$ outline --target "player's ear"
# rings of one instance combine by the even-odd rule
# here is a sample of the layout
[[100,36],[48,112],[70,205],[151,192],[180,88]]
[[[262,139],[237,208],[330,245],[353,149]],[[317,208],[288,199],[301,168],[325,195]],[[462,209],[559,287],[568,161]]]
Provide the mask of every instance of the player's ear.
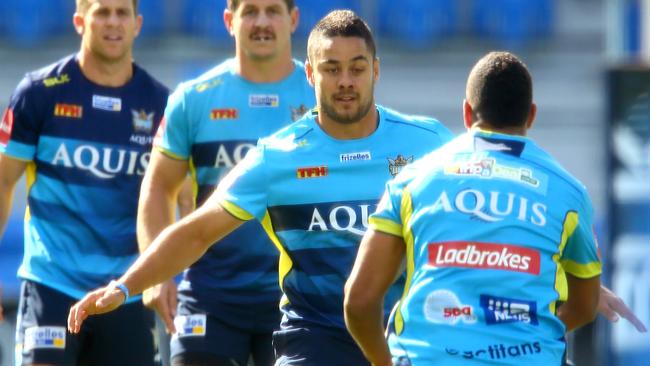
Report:
[[465,99],[463,101],[463,117],[464,125],[467,130],[471,129],[473,122],[473,110],[471,106],[468,101]]
[[142,28],[143,22],[143,16],[140,14],[139,13],[136,17],[136,21],[135,36],[137,37],[139,34]]
[[290,12],[291,22],[291,33],[293,34],[295,31],[299,23],[300,17],[299,7],[295,6],[294,7]]
[[232,36],[234,36],[232,24],[234,14],[230,9],[226,8],[223,13],[223,19],[224,25],[228,33]]
[[526,128],[527,130],[531,128],[535,120],[537,109],[537,107],[535,103],[533,102],[531,105],[531,109],[529,114],[528,119],[526,123]]
[[309,83],[312,87],[315,87],[314,72],[313,67],[310,62],[308,57],[305,62],[305,70],[307,79]]
[[84,31],[84,16],[81,14],[77,12],[76,11],[73,15],[73,25],[75,29],[75,30],[79,35],[83,35]]
[[377,56],[374,60],[373,65],[373,78],[376,83],[379,79],[380,75],[380,60]]

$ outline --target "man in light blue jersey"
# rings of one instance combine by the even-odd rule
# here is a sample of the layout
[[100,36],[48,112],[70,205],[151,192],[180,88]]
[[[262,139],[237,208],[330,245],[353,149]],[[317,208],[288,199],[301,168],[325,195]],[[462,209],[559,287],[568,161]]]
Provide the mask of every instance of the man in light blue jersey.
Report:
[[[307,77],[316,90],[317,109],[298,121],[259,143],[222,181],[214,194],[194,213],[163,231],[128,274],[118,282],[122,291],[114,284],[90,293],[87,298],[71,309],[70,331],[79,332],[81,323],[89,315],[112,310],[123,301],[123,290],[138,293],[155,283],[168,279],[177,271],[194,262],[217,240],[252,218],[259,219],[280,252],[280,281],[284,294],[281,305],[284,316],[281,329],[274,334],[276,365],[364,365],[368,364],[346,330],[343,319],[343,285],[349,273],[370,213],[374,211],[386,181],[431,147],[440,146],[451,138],[451,133],[437,121],[428,118],[407,116],[374,104],[374,85],[379,76],[379,66],[373,37],[365,22],[350,11],[335,11],[323,18],[311,32],[308,43]],[[393,304],[401,292],[399,288],[387,298],[386,304]]]
[[[306,78],[303,64],[291,58],[291,34],[298,24],[298,10],[293,0],[229,0],[224,11],[224,24],[235,40],[235,57],[228,59],[196,79],[181,84],[170,98],[142,187],[138,220],[139,242],[143,251],[162,230],[173,222],[175,197],[189,170],[194,183],[196,205],[200,206],[212,192],[223,176],[253,148],[260,137],[267,136],[297,119],[315,105],[314,93]],[[271,336],[281,317],[278,305],[280,295],[277,273],[278,253],[259,223],[251,221],[221,240],[186,270],[178,289],[178,308],[175,282],[169,281],[144,292],[145,303],[157,310],[171,335],[171,356],[173,365],[246,365],[250,356],[258,366],[270,365],[273,359]]]
[[110,317],[98,317],[79,335],[68,335],[65,326],[68,308],[88,290],[122,275],[138,255],[136,236],[137,193],[148,162],[153,139],[168,97],[168,89],[133,62],[132,45],[141,27],[142,17],[137,14],[137,0],[77,0],[73,23],[82,40],[79,52],[26,75],[15,90],[0,125],[0,232],[4,228],[10,210],[14,186],[26,170],[28,190],[28,207],[25,219],[24,258],[17,274],[22,281],[19,303],[16,336],[16,365],[155,365],[155,347],[153,333],[154,313],[145,308],[138,297],[131,298],[121,311]]
[[[374,104],[373,89],[380,73],[373,37],[364,22],[349,11],[336,11],[323,18],[309,36],[306,70],[309,79],[316,89],[317,109],[304,118],[262,142],[221,182],[216,194],[212,195],[201,208],[184,220],[163,231],[128,274],[117,283],[94,291],[70,310],[69,329],[76,333],[89,315],[111,311],[123,301],[124,291],[139,292],[155,283],[161,282],[195,261],[217,240],[252,218],[260,220],[280,252],[280,276],[284,297],[281,304],[284,315],[283,328],[273,336],[278,365],[367,365],[366,361],[345,329],[343,319],[343,284],[351,268],[360,238],[367,226],[368,215],[375,210],[385,182],[410,162],[451,139],[451,134],[436,121],[427,118],[406,116]],[[398,288],[386,300],[386,313],[402,291]]]
[[[599,295],[601,264],[593,230],[591,202],[584,186],[561,167],[554,159],[525,136],[535,119],[536,107],[532,100],[532,80],[525,65],[513,54],[493,51],[477,62],[468,78],[463,113],[465,125],[469,131],[410,166],[388,184],[378,210],[370,219],[370,228],[362,241],[354,268],[346,286],[345,312],[348,329],[373,365],[459,365],[488,364],[511,365],[561,365],[565,350],[564,334],[593,320],[596,314]],[[389,325],[387,341],[384,337],[381,306],[383,297],[402,265],[406,258],[407,278],[404,294]]]

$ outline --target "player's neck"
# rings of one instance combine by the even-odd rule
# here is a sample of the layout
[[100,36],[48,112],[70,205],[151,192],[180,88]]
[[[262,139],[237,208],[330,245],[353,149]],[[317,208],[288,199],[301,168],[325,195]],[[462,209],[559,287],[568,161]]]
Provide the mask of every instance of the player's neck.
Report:
[[379,116],[377,109],[373,106],[366,115],[356,122],[352,123],[341,123],[331,119],[324,113],[319,113],[317,117],[317,121],[323,131],[335,139],[344,140],[361,139],[369,136],[377,129]]
[[100,59],[89,51],[81,50],[78,57],[79,65],[81,70],[85,77],[94,83],[102,86],[113,87],[120,87],[127,83],[133,76],[133,69],[131,55],[115,62],[108,62]]
[[255,60],[249,57],[237,55],[236,59],[236,72],[242,77],[250,82],[259,83],[271,83],[280,81],[286,78],[294,71],[295,65],[292,60],[290,52],[285,55],[279,55],[270,59],[264,60]]
[[527,136],[527,129],[524,127],[512,127],[498,128],[493,126],[488,123],[483,122],[479,122],[475,122],[472,126],[470,130],[473,131],[481,131],[492,132],[502,134],[512,135],[519,136]]

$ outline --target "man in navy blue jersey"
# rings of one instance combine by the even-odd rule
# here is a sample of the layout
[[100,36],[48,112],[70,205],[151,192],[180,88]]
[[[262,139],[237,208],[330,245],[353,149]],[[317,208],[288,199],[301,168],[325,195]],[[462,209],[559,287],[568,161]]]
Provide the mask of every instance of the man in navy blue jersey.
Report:
[[14,186],[23,173],[27,171],[28,205],[25,221],[25,247],[24,258],[18,274],[22,281],[17,324],[17,365],[154,365],[153,313],[145,309],[138,298],[130,298],[123,309],[109,316],[94,319],[93,324],[77,335],[66,334],[65,325],[68,308],[88,290],[120,276],[138,255],[136,232],[137,195],[149,158],[152,141],[167,100],[168,90],[132,61],[132,44],[141,27],[142,17],[137,14],[137,0],[77,0],[73,23],[82,40],[78,54],[68,56],[51,65],[27,74],[17,87],[3,116],[0,131],[0,228],[4,229],[10,209]]

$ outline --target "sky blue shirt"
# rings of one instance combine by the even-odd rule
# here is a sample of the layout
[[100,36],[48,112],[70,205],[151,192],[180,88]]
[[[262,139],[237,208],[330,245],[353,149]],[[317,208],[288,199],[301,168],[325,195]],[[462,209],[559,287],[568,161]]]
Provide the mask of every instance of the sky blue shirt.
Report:
[[[197,206],[202,204],[222,178],[257,142],[258,138],[267,136],[301,117],[315,104],[314,92],[308,83],[302,63],[294,61],[294,71],[281,81],[270,83],[252,83],[235,72],[235,59],[229,59],[195,79],[180,85],[170,98],[165,114],[165,123],[154,146],[171,158],[189,161],[196,195]],[[263,331],[269,331],[278,325],[277,303],[280,297],[277,269],[278,253],[258,222],[248,222],[210,248],[203,257],[186,271],[179,286],[179,297],[192,305],[240,328],[256,327],[261,322]]]
[[476,131],[461,135],[448,144],[405,169],[387,188],[378,210],[370,219],[370,225],[376,230],[402,237],[406,245],[407,278],[405,295],[390,326],[389,342],[393,356],[409,358],[413,366],[432,365],[500,364],[505,365],[559,365],[564,351],[565,326],[555,314],[557,302],[567,299],[566,272],[581,279],[600,275],[601,267],[597,246],[592,230],[592,207],[585,188],[529,138]]
[[[280,282],[284,295],[281,304],[287,326],[303,326],[318,325],[345,331],[343,316],[343,286],[351,270],[361,238],[368,225],[368,217],[375,209],[385,183],[404,166],[450,139],[451,133],[436,120],[409,116],[378,106],[379,118],[377,129],[369,136],[361,139],[339,140],[327,135],[318,125],[316,111],[259,143],[218,187],[222,204],[230,213],[243,220],[258,219],[280,252]],[[387,298],[387,311],[402,292],[398,286]]]

